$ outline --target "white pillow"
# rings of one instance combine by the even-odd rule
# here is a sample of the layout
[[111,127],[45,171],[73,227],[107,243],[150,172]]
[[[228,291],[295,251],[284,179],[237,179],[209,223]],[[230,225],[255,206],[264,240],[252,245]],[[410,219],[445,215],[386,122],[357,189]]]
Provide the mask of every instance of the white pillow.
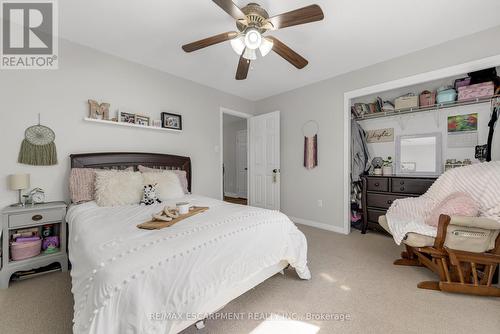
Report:
[[155,172],[142,173],[143,177],[143,185],[157,184],[158,193],[160,200],[164,201],[172,199],[182,198],[185,195],[178,177],[176,174],[170,171],[165,171],[161,173]]
[[104,171],[96,171],[95,188],[95,199],[98,206],[115,206],[137,204],[141,201],[143,192],[143,180],[140,172],[121,171],[111,170]]

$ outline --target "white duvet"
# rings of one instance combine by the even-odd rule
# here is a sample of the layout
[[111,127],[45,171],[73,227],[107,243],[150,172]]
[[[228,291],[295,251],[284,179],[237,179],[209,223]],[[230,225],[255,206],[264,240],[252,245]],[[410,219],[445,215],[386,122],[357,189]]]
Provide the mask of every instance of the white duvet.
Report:
[[201,314],[212,312],[213,301],[221,298],[227,290],[232,289],[265,269],[285,260],[294,268],[302,279],[310,279],[310,274],[307,265],[307,245],[305,237],[287,217],[280,212],[230,204],[205,197],[190,195],[183,199],[194,205],[211,207],[208,211],[191,217],[168,228],[150,231],[138,229],[135,225],[149,220],[151,214],[160,210],[166,203],[150,206],[137,205],[109,208],[98,207],[94,202],[71,206],[66,217],[70,227],[69,254],[72,265],[72,291],[75,298],[73,333],[172,333],[180,329],[186,315]]

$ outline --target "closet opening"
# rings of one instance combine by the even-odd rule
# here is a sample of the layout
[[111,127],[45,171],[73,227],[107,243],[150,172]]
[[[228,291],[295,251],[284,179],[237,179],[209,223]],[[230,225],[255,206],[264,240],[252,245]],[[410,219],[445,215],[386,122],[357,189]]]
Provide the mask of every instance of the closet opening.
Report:
[[[386,232],[378,223],[378,218],[386,213],[396,199],[419,196],[426,192],[436,179],[448,169],[500,158],[500,129],[495,125],[496,131],[491,136],[491,121],[495,103],[500,103],[500,93],[497,83],[491,83],[500,73],[500,56],[488,58],[406,78],[346,93],[344,100],[344,126],[345,130],[344,163],[344,211],[346,219],[344,227],[345,233],[350,233],[351,228],[358,229],[363,233],[374,231]],[[484,91],[471,89],[478,83],[482,85]],[[462,87],[472,87],[467,93]],[[492,156],[487,158],[488,151]]]

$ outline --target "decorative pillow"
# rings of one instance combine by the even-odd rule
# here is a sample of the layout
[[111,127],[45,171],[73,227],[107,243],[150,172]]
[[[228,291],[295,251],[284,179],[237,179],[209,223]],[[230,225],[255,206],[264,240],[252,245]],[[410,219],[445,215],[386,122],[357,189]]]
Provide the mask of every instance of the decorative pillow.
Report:
[[[72,168],[70,172],[69,186],[71,201],[76,204],[90,201],[94,200],[95,196],[95,172],[103,169],[85,168]],[[133,167],[129,167],[123,171],[133,171]]]
[[182,170],[169,170],[146,167],[139,164],[138,169],[139,171],[144,173],[147,172],[163,172],[167,171],[176,174],[179,178],[181,185],[185,194],[189,194],[188,187],[187,175],[186,171]]
[[86,168],[72,168],[70,173],[69,186],[71,201],[74,203],[80,203],[94,200],[95,186],[95,173],[96,169]]
[[479,212],[479,207],[475,200],[465,193],[453,193],[447,197],[438,205],[432,210],[430,216],[426,219],[425,223],[431,226],[438,227],[439,217],[442,213],[443,214],[451,216],[464,216],[471,217],[478,216]]
[[158,185],[157,189],[160,200],[165,201],[184,197],[184,193],[178,177],[176,174],[170,171],[164,171],[161,173],[154,172],[146,173],[142,173],[143,179],[143,185],[156,184]]
[[142,174],[138,172],[108,170],[107,171],[99,170],[95,172],[96,177],[95,184],[95,199],[98,206],[118,206],[123,205],[138,204],[141,200],[143,193],[143,183]]
[[161,201],[158,197],[157,190],[157,184],[149,184],[144,186],[143,195],[142,199],[141,204],[150,205],[156,204],[157,203],[161,203]]

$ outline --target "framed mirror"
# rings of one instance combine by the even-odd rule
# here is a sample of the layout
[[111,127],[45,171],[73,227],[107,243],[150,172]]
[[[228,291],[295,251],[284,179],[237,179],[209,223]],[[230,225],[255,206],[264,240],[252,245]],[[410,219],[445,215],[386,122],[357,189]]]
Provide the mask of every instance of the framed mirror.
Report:
[[398,136],[396,143],[396,174],[403,175],[426,176],[439,176],[442,172],[442,140],[441,133],[428,133],[430,134],[425,134]]

